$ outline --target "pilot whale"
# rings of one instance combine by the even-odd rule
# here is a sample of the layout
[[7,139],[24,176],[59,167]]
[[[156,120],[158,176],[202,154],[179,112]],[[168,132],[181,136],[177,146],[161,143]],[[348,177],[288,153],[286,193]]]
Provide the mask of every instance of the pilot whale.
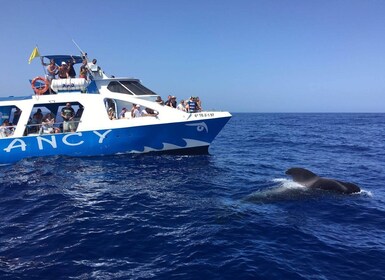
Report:
[[359,187],[352,183],[339,181],[334,179],[324,178],[320,177],[314,173],[306,169],[302,168],[295,167],[287,170],[286,173],[287,175],[292,176],[294,182],[298,183],[309,188],[321,189],[323,190],[332,191],[340,193],[347,194],[356,193],[361,191]]

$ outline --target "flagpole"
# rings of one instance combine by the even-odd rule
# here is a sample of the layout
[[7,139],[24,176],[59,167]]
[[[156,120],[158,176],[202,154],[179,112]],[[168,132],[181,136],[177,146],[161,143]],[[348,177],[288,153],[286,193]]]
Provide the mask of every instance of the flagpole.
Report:
[[[43,70],[45,74],[46,75],[47,75],[46,68],[43,61],[43,56],[40,55],[41,61],[41,65],[42,63]],[[38,46],[36,43],[36,47],[38,50]],[[40,54],[40,52],[38,53]]]

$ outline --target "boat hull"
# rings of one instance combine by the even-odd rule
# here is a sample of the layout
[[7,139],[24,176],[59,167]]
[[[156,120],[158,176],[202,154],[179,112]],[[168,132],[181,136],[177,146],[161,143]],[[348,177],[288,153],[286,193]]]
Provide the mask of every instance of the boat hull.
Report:
[[76,156],[80,157],[135,153],[158,153],[181,154],[208,154],[208,147],[230,118],[231,115],[224,117],[181,122],[130,127],[126,127],[68,133],[36,135],[17,138],[6,138],[0,139],[0,164],[7,164],[16,162],[22,159],[31,157],[54,156],[62,155],[67,156]]

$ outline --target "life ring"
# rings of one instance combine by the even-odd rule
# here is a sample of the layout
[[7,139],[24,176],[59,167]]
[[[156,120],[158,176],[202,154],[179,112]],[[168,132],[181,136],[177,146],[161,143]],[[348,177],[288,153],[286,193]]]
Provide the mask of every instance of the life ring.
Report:
[[[49,88],[49,84],[48,80],[42,77],[37,77],[33,79],[31,83],[32,87],[33,91],[34,89],[35,94],[40,95],[44,94],[48,89]],[[39,81],[40,81],[44,83],[44,87],[43,88],[40,84],[37,88],[36,86],[36,82]]]

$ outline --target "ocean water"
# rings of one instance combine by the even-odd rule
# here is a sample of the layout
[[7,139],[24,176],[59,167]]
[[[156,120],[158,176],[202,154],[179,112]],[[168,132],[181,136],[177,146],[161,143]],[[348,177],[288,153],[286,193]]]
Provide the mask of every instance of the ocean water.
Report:
[[[0,166],[0,279],[385,279],[385,114],[234,114],[232,119],[212,144],[209,155],[198,156],[136,155],[84,158],[58,157],[27,159],[12,165]],[[352,182],[360,186],[363,191],[352,195],[343,195],[322,191],[309,190],[293,182],[285,174],[286,169],[294,166],[306,168],[322,176]]]

